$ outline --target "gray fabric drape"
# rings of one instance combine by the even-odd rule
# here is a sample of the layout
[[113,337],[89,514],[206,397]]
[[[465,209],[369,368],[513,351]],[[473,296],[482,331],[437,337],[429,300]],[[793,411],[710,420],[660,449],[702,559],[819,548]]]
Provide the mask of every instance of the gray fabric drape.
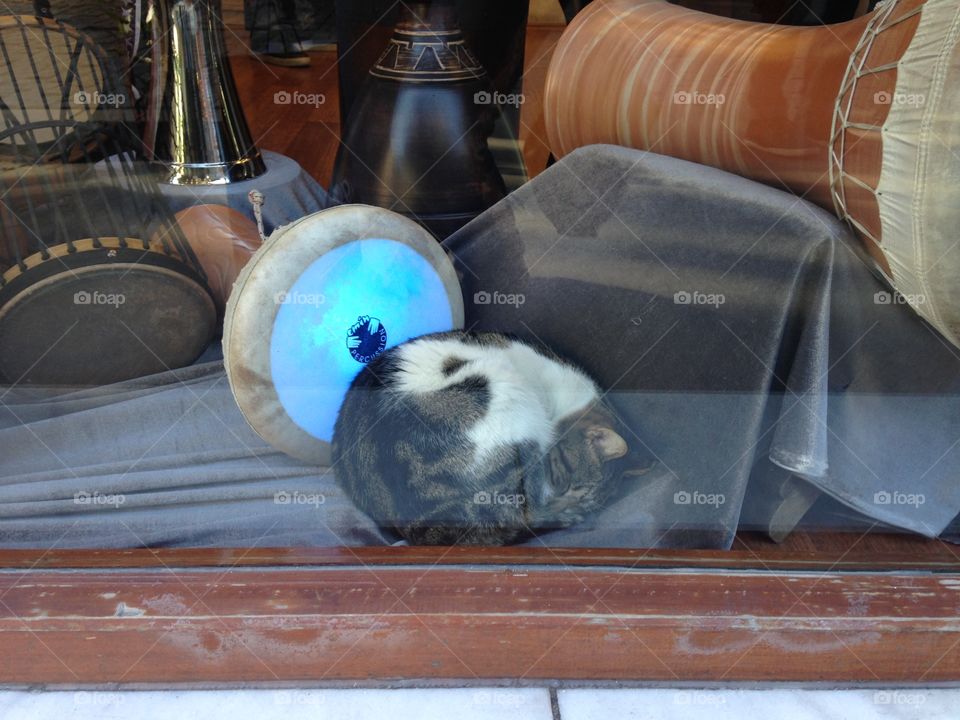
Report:
[[[707,167],[616,147],[595,146],[571,154],[454,235],[446,242],[461,275],[469,328],[510,332],[549,346],[576,361],[598,379],[629,428],[627,441],[660,461],[650,473],[625,483],[609,508],[582,525],[532,540],[532,544],[626,547],[678,546],[727,547],[741,522],[790,529],[820,492],[885,523],[932,536],[941,534],[960,509],[960,351],[948,345],[871,275],[845,228],[830,216],[793,196]],[[107,387],[68,392],[18,387],[0,390],[0,547],[325,545],[390,543],[397,537],[380,531],[341,494],[329,469],[308,466],[272,451],[246,424],[234,403],[215,351],[194,367]]]
[[145,545],[250,546],[377,544],[385,541],[374,525],[345,498],[326,469],[308,466],[274,451],[247,426],[230,392],[221,362],[211,361],[188,368],[102,388],[57,393],[41,389],[16,388],[0,393],[0,447],[4,453],[0,471],[0,545],[7,547],[125,547]]
[[[728,546],[738,525],[745,496],[751,509],[774,514],[793,503],[795,523],[816,495],[789,477],[797,476],[874,519],[930,536],[939,535],[960,510],[960,351],[945,342],[872,275],[846,228],[831,216],[792,195],[719,171],[687,162],[611,146],[593,146],[573,153],[461,230],[445,244],[456,258],[467,303],[467,323],[475,329],[509,331],[569,356],[597,378],[634,434],[629,441],[660,459],[658,474],[630,491],[577,542],[619,546],[630,535],[666,545]],[[753,518],[751,523],[773,523],[774,517]]]

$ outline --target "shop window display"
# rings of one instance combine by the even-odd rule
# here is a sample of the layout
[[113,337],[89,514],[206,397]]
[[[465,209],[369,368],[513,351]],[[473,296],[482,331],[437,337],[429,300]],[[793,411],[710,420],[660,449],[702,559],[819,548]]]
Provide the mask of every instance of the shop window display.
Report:
[[438,0],[412,3],[152,0],[140,4],[18,3],[0,22],[0,184],[0,374],[0,553],[97,552],[115,560],[128,552],[256,552],[266,566],[291,553],[355,553],[383,565],[441,562],[451,551],[466,564],[583,563],[608,551],[618,569],[660,551],[695,571],[749,550],[758,560],[816,545],[835,560],[865,541],[888,570],[952,560],[960,519],[960,245],[957,241],[959,10],[950,0],[827,3],[612,1],[550,3],[550,26],[535,3]]

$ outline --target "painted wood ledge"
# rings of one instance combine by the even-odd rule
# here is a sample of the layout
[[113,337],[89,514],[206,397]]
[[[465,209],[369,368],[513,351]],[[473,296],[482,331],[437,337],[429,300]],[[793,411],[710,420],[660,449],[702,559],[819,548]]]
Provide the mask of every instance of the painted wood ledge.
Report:
[[483,564],[437,565],[416,554],[422,565],[344,563],[342,557],[327,565],[299,566],[170,567],[6,570],[0,572],[0,677],[6,683],[145,683],[321,681],[416,678],[707,681],[943,682],[960,680],[960,571],[841,571],[606,567],[558,563],[515,566]]
[[911,535],[844,533],[795,533],[785,544],[774,544],[757,533],[739,533],[732,551],[522,547],[335,547],[132,549],[56,549],[0,550],[0,568],[23,569],[72,568],[76,569],[117,568],[324,566],[512,565],[601,567],[769,570],[939,572],[960,572],[960,547]]

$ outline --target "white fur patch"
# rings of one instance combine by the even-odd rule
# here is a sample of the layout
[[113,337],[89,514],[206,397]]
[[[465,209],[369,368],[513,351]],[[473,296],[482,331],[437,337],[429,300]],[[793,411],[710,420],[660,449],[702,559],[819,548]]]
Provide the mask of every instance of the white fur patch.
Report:
[[[417,393],[434,392],[458,383],[470,376],[481,375],[487,379],[490,392],[490,402],[487,413],[468,434],[476,449],[476,463],[482,463],[487,455],[507,445],[533,440],[544,451],[553,442],[558,421],[584,410],[598,398],[599,392],[592,380],[579,370],[542,355],[523,343],[513,342],[506,347],[483,347],[453,339],[413,341],[401,347],[398,387],[402,392]],[[467,362],[448,377],[443,374],[443,363],[451,358],[457,358]]]

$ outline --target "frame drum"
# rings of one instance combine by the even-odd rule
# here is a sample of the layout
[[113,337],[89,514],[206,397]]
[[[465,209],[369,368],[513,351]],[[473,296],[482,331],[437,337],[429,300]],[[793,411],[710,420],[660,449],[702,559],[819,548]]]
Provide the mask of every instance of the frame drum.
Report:
[[6,382],[40,385],[104,385],[184,366],[195,360],[211,340],[216,312],[204,279],[169,243],[146,243],[138,239],[101,237],[50,246],[18,261],[0,277],[0,374]]
[[360,369],[385,349],[424,334],[462,328],[464,319],[463,299],[454,268],[442,248],[425,228],[394,212],[363,205],[343,205],[309,215],[274,232],[240,273],[227,304],[223,338],[225,368],[234,397],[251,427],[276,449],[313,464],[329,464],[334,424],[345,393]]

